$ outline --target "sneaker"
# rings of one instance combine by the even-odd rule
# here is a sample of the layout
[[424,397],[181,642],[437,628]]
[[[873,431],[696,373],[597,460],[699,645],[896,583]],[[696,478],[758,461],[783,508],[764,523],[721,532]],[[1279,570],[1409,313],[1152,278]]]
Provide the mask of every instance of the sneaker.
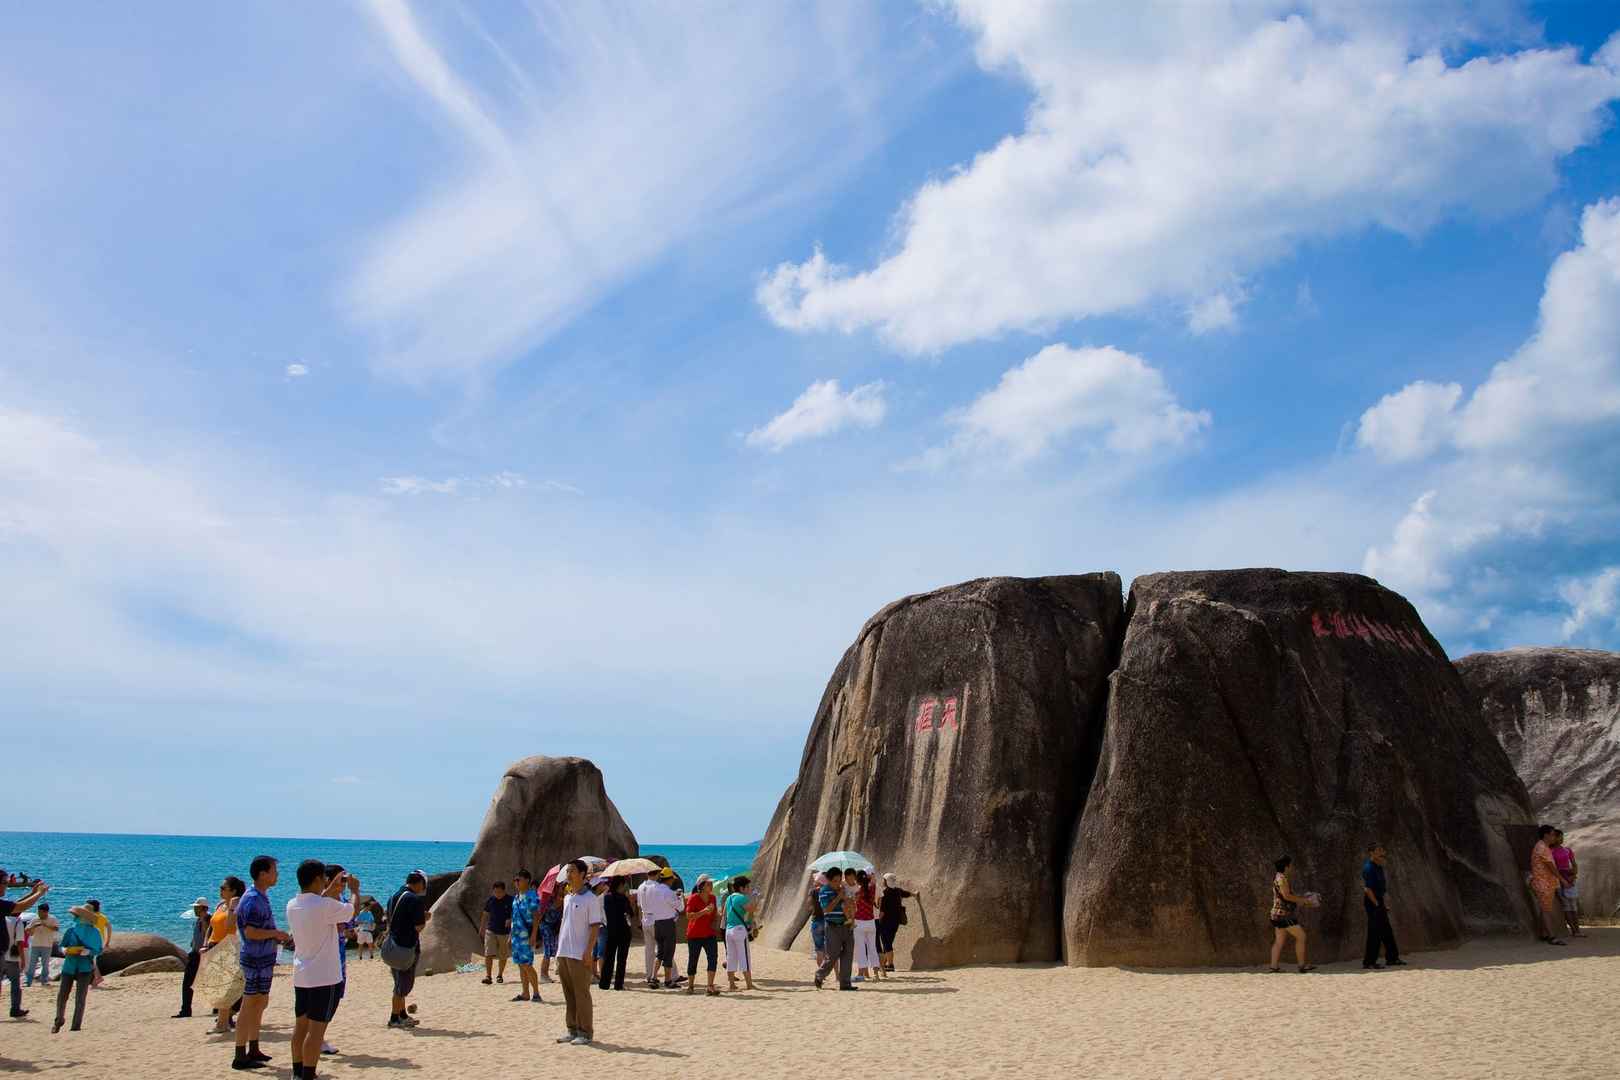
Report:
[[561,1044],[572,1043],[579,1035],[575,1032],[570,1031],[566,1036],[558,1037],[555,1041],[556,1043]]
[[1397,959],[1386,962],[1388,967],[1409,966],[1407,962],[1403,960]]
[[504,983],[504,976],[498,975],[495,980],[498,984]]
[[839,987],[839,991],[857,991],[861,988],[851,985],[849,986],[843,986]]
[[386,1026],[390,1029],[403,1029],[405,1026],[399,1017],[391,1017]]
[[10,1016],[15,1019],[22,1019],[28,1016],[28,1010],[23,1009],[21,1010],[12,1010]]
[[580,1046],[586,1046],[591,1044],[592,1039],[582,1034],[576,1036],[570,1041],[571,1045]]
[[1362,964],[1364,970],[1385,970],[1385,965],[1376,962],[1372,964]]
[[493,981],[490,977],[486,976],[480,981],[484,985],[492,985]]
[[333,1045],[323,1040],[321,1051],[323,1055],[339,1055],[341,1052]]

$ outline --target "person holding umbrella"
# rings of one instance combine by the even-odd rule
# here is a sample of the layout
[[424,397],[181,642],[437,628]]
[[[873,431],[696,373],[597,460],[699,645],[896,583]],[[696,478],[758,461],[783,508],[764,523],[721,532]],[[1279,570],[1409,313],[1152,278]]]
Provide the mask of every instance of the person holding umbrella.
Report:
[[856,990],[852,983],[854,902],[845,890],[842,870],[836,866],[825,869],[827,884],[818,888],[817,899],[823,914],[826,939],[826,956],[814,979],[815,987],[819,990],[827,977],[837,967],[840,991]]

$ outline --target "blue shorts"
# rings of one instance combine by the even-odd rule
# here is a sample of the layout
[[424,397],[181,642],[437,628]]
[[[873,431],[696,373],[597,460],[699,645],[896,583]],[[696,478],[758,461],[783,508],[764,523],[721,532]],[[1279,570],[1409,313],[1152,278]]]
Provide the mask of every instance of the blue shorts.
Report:
[[242,966],[242,972],[244,980],[243,996],[268,995],[271,991],[271,987],[274,974],[274,963],[260,967]]

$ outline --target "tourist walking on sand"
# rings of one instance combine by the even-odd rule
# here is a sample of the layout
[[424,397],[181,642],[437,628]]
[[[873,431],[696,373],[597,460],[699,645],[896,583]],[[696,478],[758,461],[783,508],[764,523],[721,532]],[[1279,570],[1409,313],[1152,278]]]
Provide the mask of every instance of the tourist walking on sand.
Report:
[[27,925],[27,965],[24,973],[25,985],[30,986],[34,984],[36,970],[41,985],[50,985],[50,964],[53,948],[56,944],[60,927],[58,921],[51,915],[49,904],[41,903],[38,907],[37,917]]
[[738,875],[732,881],[725,905],[726,965],[729,988],[737,991],[736,975],[743,974],[746,990],[756,990],[752,977],[751,950],[754,904],[747,890],[751,879],[745,875]]
[[675,971],[676,921],[682,910],[682,900],[669,883],[674,880],[674,870],[664,866],[655,878],[644,884],[641,896],[642,921],[645,933],[651,919],[651,934],[655,947],[655,968],[648,970],[648,985],[656,989],[660,984],[658,972],[662,973],[664,985],[674,989],[683,980]]
[[919,895],[900,888],[893,873],[885,873],[882,877],[884,887],[880,900],[880,911],[877,923],[877,933],[881,967],[884,973],[891,973],[895,971],[893,952],[898,928],[907,924],[907,915],[903,900]]
[[811,874],[808,889],[808,900],[811,911],[809,925],[814,953],[814,966],[818,970],[826,959],[826,926],[823,912],[819,899],[819,888],[827,883],[824,874],[816,872]]
[[1558,892],[1564,919],[1573,937],[1581,938],[1587,936],[1581,929],[1579,919],[1579,903],[1578,868],[1573,851],[1566,845],[1563,830],[1555,830],[1550,850],[1558,869],[1561,883]]
[[404,969],[391,967],[393,987],[389,1028],[415,1028],[418,1022],[407,1015],[407,1000],[413,989],[420,956],[420,932],[431,916],[424,899],[427,883],[425,874],[418,869],[408,875],[405,882],[405,891],[397,896],[389,919],[388,932],[391,942],[400,948],[412,950],[412,963]]
[[15,1019],[21,1019],[29,1014],[22,1007],[23,959],[26,954],[27,929],[18,915],[8,915],[3,917],[4,933],[8,943],[0,960],[0,981],[10,980],[10,1016]]
[[62,936],[61,944],[65,959],[60,972],[55,1019],[52,1028],[52,1034],[59,1033],[65,1022],[66,1005],[70,994],[74,996],[74,1012],[71,1031],[81,1030],[85,1010],[86,1000],[95,968],[95,962],[102,948],[101,937],[94,920],[94,913],[85,905],[77,905],[69,909],[73,920]]
[[602,935],[604,942],[598,985],[601,990],[622,991],[632,936],[631,906],[626,879],[617,877],[605,880],[606,890],[600,893],[603,902],[604,922]]
[[260,1028],[272,987],[275,965],[280,945],[291,943],[291,936],[278,928],[268,893],[278,883],[278,863],[267,854],[254,857],[250,865],[251,884],[238,903],[236,917],[241,942],[239,957],[244,983],[241,1011],[236,1030],[235,1049],[232,1068],[238,1070],[259,1068],[271,1058],[262,1052],[259,1045]]
[[538,977],[538,983],[550,983],[554,981],[550,974],[551,961],[557,956],[557,938],[560,925],[564,892],[563,883],[560,879],[555,884],[552,892],[544,897],[540,916],[539,935],[541,950],[541,964]]
[[512,899],[509,944],[512,961],[517,966],[520,980],[520,993],[512,998],[513,1002],[526,1001],[540,1002],[539,980],[533,967],[535,950],[541,932],[536,924],[539,917],[540,900],[535,890],[531,872],[521,868],[514,874],[513,883],[515,895]]
[[363,907],[355,920],[355,939],[357,956],[364,958],[375,955],[376,917],[370,906]]
[[235,941],[237,932],[236,913],[238,904],[246,889],[245,882],[232,874],[223,880],[219,890],[220,899],[209,920],[209,937],[203,948],[194,990],[201,989],[215,1010],[216,1021],[211,1034],[226,1034],[230,1032],[231,1019],[241,1007],[241,995],[244,985]]
[[1547,824],[1538,827],[1538,839],[1532,850],[1528,883],[1537,900],[1539,919],[1542,931],[1539,939],[1548,944],[1561,946],[1567,944],[1557,936],[1556,929],[1561,921],[1562,907],[1557,895],[1562,883],[1557,864],[1551,852],[1551,844],[1557,830]]
[[[1406,966],[1406,962],[1400,959],[1398,947],[1389,918],[1387,902],[1387,880],[1385,870],[1386,851],[1381,843],[1375,842],[1368,847],[1368,857],[1362,866],[1363,901],[1367,922],[1363,969],[1378,970],[1384,967]],[[1378,963],[1380,946],[1384,952],[1385,964]]]
[[696,880],[694,891],[685,902],[688,954],[686,994],[695,992],[699,956],[705,957],[707,962],[707,996],[718,996],[720,992],[715,985],[718,957],[716,926],[718,910],[711,876],[702,873]]
[[591,997],[590,958],[604,921],[603,900],[585,883],[586,863],[577,859],[565,865],[568,891],[564,897],[558,936],[558,978],[562,985],[565,999],[565,1025],[568,1032],[556,1042],[589,1045],[595,1036]]
[[815,987],[819,990],[830,973],[837,969],[839,990],[854,990],[851,980],[853,953],[853,928],[854,903],[845,891],[842,871],[836,867],[825,870],[826,884],[819,888],[817,896],[823,915],[826,939],[825,957],[814,978]]
[[875,882],[866,870],[859,869],[854,872],[857,888],[854,900],[854,932],[855,958],[853,963],[863,981],[875,978],[880,973],[881,963],[877,942],[877,899]]
[[1294,894],[1290,881],[1291,856],[1284,855],[1274,862],[1275,874],[1272,885],[1273,898],[1270,910],[1270,921],[1274,931],[1274,940],[1271,952],[1269,970],[1274,973],[1279,972],[1282,951],[1286,940],[1291,937],[1294,942],[1295,956],[1300,974],[1314,971],[1317,967],[1308,963],[1306,934],[1298,919],[1297,913],[1299,904],[1306,902],[1306,897]]
[[190,914],[192,921],[190,940],[182,982],[180,1010],[171,1018],[188,1018],[192,1016],[194,986],[201,960],[203,949],[208,944],[210,930],[209,907],[206,897],[199,896],[194,902]]
[[[102,951],[109,947],[112,939],[110,920],[103,912],[101,903],[99,899],[92,898],[85,901],[86,906],[92,911],[92,919],[102,937]],[[99,986],[105,980],[97,965],[93,971],[91,984],[93,988]]]
[[504,983],[504,972],[509,954],[513,898],[507,895],[505,881],[495,881],[491,887],[491,894],[485,901],[481,918],[479,936],[482,943],[485,962],[485,974],[482,984]]
[[[295,1021],[291,1045],[293,1077],[315,1080],[325,1032],[337,1009],[343,981],[342,943],[337,928],[357,914],[359,882],[335,866],[330,869],[320,860],[306,859],[297,867],[298,894],[286,904],[287,922],[295,943],[293,982]],[[354,899],[347,903],[337,898],[346,886],[352,889]]]

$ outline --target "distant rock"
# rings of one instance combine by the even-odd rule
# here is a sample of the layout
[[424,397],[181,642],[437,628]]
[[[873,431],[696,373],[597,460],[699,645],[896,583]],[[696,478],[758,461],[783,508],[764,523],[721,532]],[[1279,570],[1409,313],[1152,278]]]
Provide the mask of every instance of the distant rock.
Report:
[[1360,575],[1250,570],[1152,574],[1133,582],[1122,649],[1112,680],[1100,758],[1068,862],[1063,909],[1064,957],[1075,964],[1169,966],[1259,963],[1269,945],[1272,860],[1291,854],[1296,888],[1320,891],[1323,906],[1304,914],[1315,961],[1359,956],[1364,929],[1359,874],[1367,843],[1380,839],[1388,846],[1392,921],[1405,950],[1455,945],[1468,933],[1523,928],[1529,916],[1506,828],[1531,821],[1529,798],[1502,749],[1484,726],[1455,670],[1408,601]]
[[867,622],[831,677],[810,730],[797,778],[782,798],[754,862],[752,887],[765,900],[763,941],[787,949],[806,926],[807,863],[827,850],[856,849],[921,893],[895,951],[899,967],[1051,960],[1057,956],[1061,870],[1089,775],[1122,613],[1121,585],[1117,574],[1099,573],[1069,577],[981,579],[892,602]]
[[422,933],[422,954],[419,971],[424,974],[454,970],[482,947],[477,932],[492,881],[510,880],[517,869],[528,869],[538,878],[558,862],[588,854],[613,860],[637,855],[637,841],[605,792],[602,774],[594,764],[580,757],[527,757],[508,767],[497,786],[467,866],[432,907],[432,917]]
[[1522,648],[1464,656],[1455,664],[1468,688],[1478,697],[1483,720],[1501,742],[1527,788],[1540,820],[1563,829],[1580,866],[1581,906],[1584,913],[1610,916],[1620,902],[1620,733],[1620,653],[1564,648]]
[[157,973],[179,973],[185,971],[186,961],[175,956],[161,956],[151,959],[137,962],[129,965],[118,972],[120,977]]
[[112,942],[98,957],[98,969],[105,975],[116,973],[134,964],[161,957],[176,957],[183,966],[186,954],[180,947],[168,939],[157,934],[122,931],[115,926],[112,933]]

